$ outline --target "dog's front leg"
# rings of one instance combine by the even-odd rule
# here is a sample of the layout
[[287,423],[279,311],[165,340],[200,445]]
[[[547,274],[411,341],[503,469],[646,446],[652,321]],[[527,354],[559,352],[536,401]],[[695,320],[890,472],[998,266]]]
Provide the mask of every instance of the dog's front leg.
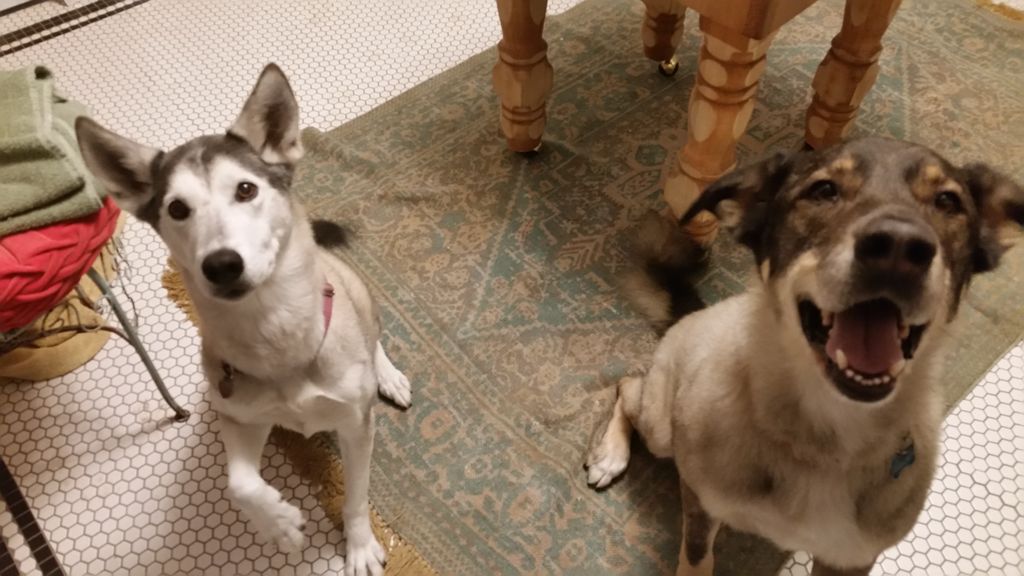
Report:
[[302,547],[304,520],[300,509],[282,500],[281,494],[264,480],[260,473],[260,467],[262,451],[271,430],[271,425],[255,424],[242,424],[221,414],[219,421],[227,459],[228,483],[228,495],[254,525],[261,536],[275,543],[280,550],[287,552],[297,551]]
[[387,556],[373,534],[370,521],[368,494],[371,456],[375,431],[372,408],[368,405],[365,410],[345,418],[338,430],[338,442],[343,461],[346,492],[343,512],[346,535],[346,555],[344,571],[345,576],[380,576]]
[[676,576],[712,576],[714,567],[713,546],[721,522],[711,517],[704,509],[697,495],[680,475],[681,498],[683,511],[682,545],[680,551]]

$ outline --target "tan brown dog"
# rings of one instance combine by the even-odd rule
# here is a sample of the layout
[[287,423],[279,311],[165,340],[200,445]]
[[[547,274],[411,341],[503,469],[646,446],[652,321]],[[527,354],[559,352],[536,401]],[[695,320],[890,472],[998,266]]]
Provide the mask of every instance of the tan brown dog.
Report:
[[[687,216],[710,209],[755,253],[763,285],[683,318],[666,332],[647,375],[621,379],[613,412],[596,434],[587,460],[589,484],[604,488],[627,467],[631,430],[637,429],[654,455],[675,458],[681,482],[684,520],[678,575],[712,574],[711,544],[721,523],[766,537],[784,550],[804,550],[814,555],[814,574],[868,574],[878,555],[907,535],[922,508],[934,473],[943,408],[939,374],[943,341],[972,275],[994,269],[1011,236],[1024,222],[1024,189],[983,164],[956,167],[925,147],[890,140],[864,138],[825,151],[775,157],[728,175],[708,189]],[[682,300],[668,291],[695,263],[701,254],[671,222],[651,222],[641,236],[643,277],[634,276],[627,285],[640,308],[663,326]]]

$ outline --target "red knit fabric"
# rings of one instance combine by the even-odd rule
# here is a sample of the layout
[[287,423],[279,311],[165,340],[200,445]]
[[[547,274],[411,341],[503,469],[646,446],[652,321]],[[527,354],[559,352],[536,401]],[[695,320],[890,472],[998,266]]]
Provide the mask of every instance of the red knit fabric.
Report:
[[0,331],[7,331],[28,325],[40,315],[54,307],[70,292],[92,265],[104,245],[111,237],[116,227],[119,210],[111,199],[107,197],[100,211],[87,217],[26,231],[0,238]]

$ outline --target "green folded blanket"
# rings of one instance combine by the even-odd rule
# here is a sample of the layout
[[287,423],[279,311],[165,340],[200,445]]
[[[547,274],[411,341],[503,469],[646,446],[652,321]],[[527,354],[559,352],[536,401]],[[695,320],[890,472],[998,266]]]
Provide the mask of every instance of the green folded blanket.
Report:
[[83,105],[65,99],[54,92],[52,73],[44,67],[30,67],[11,71],[0,71],[0,236],[89,215],[100,209],[104,193],[89,174],[80,156],[73,126],[76,118],[87,113]]

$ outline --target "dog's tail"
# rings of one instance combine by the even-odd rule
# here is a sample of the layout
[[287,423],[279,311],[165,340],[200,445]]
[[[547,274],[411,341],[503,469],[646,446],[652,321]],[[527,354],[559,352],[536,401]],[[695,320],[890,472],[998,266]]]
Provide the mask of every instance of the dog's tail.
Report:
[[621,279],[621,287],[625,296],[641,314],[647,317],[657,331],[661,335],[680,318],[705,306],[692,284],[692,275],[705,263],[707,251],[684,232],[678,224],[652,211],[647,214],[632,235],[633,239],[629,257],[631,261],[630,267]]
[[334,248],[347,247],[350,234],[348,230],[338,223],[321,219],[313,219],[311,223],[315,243],[320,246],[326,248]]

